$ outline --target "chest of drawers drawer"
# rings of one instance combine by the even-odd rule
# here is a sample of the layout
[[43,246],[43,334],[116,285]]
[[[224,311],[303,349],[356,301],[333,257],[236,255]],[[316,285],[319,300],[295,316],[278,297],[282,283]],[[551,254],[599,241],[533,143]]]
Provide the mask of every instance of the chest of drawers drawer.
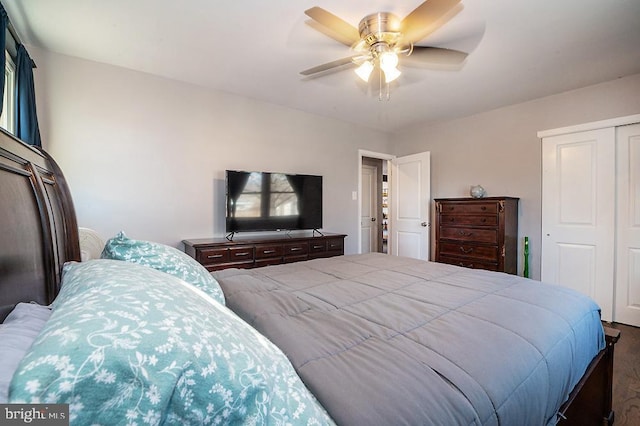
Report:
[[462,226],[466,225],[475,226],[483,226],[496,227],[498,224],[498,215],[493,214],[491,215],[462,215],[446,214],[442,214],[441,219],[441,225]]
[[441,211],[442,214],[454,213],[457,214],[499,214],[500,205],[495,202],[479,200],[481,201],[474,201],[470,202],[466,201],[458,202],[453,201],[442,204]]
[[463,256],[469,259],[474,259],[497,263],[499,259],[498,246],[496,245],[485,246],[481,245],[460,243],[443,242],[441,243],[440,252],[441,256]]
[[458,227],[440,226],[440,240],[446,240],[469,241],[496,244],[498,244],[498,230],[496,229],[473,228],[469,227]]
[[481,269],[493,271],[499,271],[499,263],[491,262],[484,262],[473,259],[455,257],[441,256],[439,262],[474,269]]

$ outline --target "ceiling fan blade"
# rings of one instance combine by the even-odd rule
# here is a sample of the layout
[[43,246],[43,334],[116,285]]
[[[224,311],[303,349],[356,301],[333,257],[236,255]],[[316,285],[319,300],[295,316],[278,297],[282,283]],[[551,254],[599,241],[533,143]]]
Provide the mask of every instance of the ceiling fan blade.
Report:
[[467,53],[456,50],[443,48],[414,46],[410,55],[402,59],[402,64],[407,66],[422,67],[455,68],[461,67],[468,55]]
[[337,60],[316,66],[300,72],[300,74],[307,76],[319,73],[350,64],[356,65],[354,59],[359,56],[353,56],[349,57],[343,58]]
[[437,29],[454,16],[462,9],[462,5],[459,4],[460,0],[426,0],[402,20],[401,26],[404,42],[409,43],[415,43],[423,39]]
[[319,7],[313,7],[305,11],[305,14],[318,23],[331,30],[331,33],[322,32],[327,35],[348,46],[352,45],[360,39],[360,35],[358,29],[352,25],[333,14]]

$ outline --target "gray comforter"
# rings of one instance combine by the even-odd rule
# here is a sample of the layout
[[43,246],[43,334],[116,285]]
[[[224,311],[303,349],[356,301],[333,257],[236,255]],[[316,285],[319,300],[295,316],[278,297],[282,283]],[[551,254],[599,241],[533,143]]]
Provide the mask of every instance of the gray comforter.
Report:
[[344,256],[249,270],[227,270],[213,273],[223,288],[228,306],[283,350],[303,380],[339,425],[542,425],[555,423],[557,411],[599,350],[604,347],[604,336],[597,305],[590,299],[568,289],[510,275],[378,254]]

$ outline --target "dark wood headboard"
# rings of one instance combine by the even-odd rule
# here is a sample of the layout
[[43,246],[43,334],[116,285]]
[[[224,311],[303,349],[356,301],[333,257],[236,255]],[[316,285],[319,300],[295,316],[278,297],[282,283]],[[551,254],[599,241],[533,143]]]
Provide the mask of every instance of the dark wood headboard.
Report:
[[45,151],[25,144],[0,128],[0,322],[17,303],[33,301],[43,304],[51,303],[59,291],[61,268],[66,261],[81,260],[76,216],[68,186],[59,167]]

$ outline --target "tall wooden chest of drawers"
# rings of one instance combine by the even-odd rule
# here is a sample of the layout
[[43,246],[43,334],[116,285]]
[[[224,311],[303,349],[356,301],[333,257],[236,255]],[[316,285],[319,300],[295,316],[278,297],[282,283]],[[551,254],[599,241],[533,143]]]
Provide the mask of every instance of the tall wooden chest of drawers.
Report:
[[505,272],[513,274],[517,274],[518,214],[518,198],[508,197],[489,197],[485,198],[461,198],[435,199],[436,220],[435,225],[435,260],[439,262],[479,269]]

